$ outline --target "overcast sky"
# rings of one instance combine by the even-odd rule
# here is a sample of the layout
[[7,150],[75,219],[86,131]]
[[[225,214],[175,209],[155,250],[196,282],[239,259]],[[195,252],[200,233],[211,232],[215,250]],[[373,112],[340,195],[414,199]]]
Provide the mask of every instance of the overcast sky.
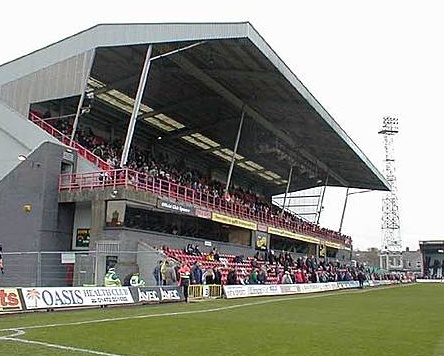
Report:
[[[377,135],[385,115],[399,118],[399,132],[395,137],[395,159],[402,241],[405,248],[418,249],[418,240],[444,239],[443,213],[439,207],[444,194],[438,181],[443,177],[442,150],[443,145],[440,103],[443,99],[444,63],[442,6],[440,1],[375,1],[369,2],[351,1],[257,1],[149,1],[145,0],[115,1],[76,0],[71,2],[42,0],[34,1],[15,0],[2,3],[2,18],[0,22],[0,64],[9,61],[99,23],[202,22],[249,21],[266,41],[382,173],[384,154],[382,135]],[[378,192],[350,195],[344,219],[343,232],[353,237],[355,248],[381,247],[382,194]],[[339,227],[345,191],[328,188],[320,225],[335,229]]]

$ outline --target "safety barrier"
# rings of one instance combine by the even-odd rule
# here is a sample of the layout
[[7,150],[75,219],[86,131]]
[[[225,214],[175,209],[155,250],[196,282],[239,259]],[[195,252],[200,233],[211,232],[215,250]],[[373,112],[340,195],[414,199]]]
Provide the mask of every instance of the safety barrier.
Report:
[[194,300],[204,299],[211,298],[221,298],[222,294],[222,286],[220,285],[190,285],[188,291],[188,295],[189,299]]
[[[133,305],[183,302],[185,299],[181,286],[149,286],[147,287],[58,287],[0,288],[0,315],[6,313],[17,313],[38,310],[52,310],[65,308],[100,307],[108,305]],[[268,285],[191,285],[189,289],[189,300],[201,300],[207,298],[221,298],[222,286],[224,290],[224,297],[228,299],[234,298],[268,296],[322,292],[344,289],[358,288],[359,284],[356,280],[347,282],[339,282],[304,284]],[[365,283],[365,287],[375,287],[401,283],[397,281],[369,281]]]

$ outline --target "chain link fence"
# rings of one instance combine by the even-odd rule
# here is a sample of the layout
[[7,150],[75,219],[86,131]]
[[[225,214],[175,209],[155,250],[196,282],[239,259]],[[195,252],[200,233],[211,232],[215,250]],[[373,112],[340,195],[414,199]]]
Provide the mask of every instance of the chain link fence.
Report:
[[121,279],[125,283],[133,273],[138,272],[148,285],[156,285],[153,272],[159,260],[166,259],[161,252],[155,250],[121,251],[118,243],[103,243],[97,245],[95,251],[52,251],[30,252],[3,252],[4,271],[0,276],[0,287],[52,287],[75,286],[98,286],[103,285],[104,276],[108,268],[115,267]]

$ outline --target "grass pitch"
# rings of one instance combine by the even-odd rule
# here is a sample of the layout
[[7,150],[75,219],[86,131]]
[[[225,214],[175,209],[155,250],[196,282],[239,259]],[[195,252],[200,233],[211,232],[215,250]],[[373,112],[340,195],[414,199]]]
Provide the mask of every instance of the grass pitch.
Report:
[[0,317],[0,355],[72,355],[144,356],[153,355],[264,355],[347,356],[372,355],[385,356],[392,355],[415,356],[444,355],[444,321],[442,314],[444,307],[444,284],[416,284],[399,286],[291,296],[210,301],[186,304],[153,305],[71,311],[41,312]]

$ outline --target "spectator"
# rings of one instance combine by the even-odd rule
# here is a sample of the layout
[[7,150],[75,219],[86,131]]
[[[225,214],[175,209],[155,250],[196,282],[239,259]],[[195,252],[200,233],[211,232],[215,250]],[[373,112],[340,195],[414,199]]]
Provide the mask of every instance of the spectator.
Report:
[[211,252],[206,255],[206,260],[210,262],[214,262],[215,260],[214,254],[213,251],[209,251]]
[[104,286],[107,287],[120,287],[123,285],[122,284],[121,280],[114,267],[110,268],[109,268],[108,272],[105,274],[104,281]]
[[297,269],[295,273],[295,283],[299,283],[297,284],[303,283],[305,282],[303,273],[301,269]]
[[179,280],[179,284],[183,289],[183,293],[185,298],[185,302],[188,302],[188,290],[190,283],[190,277],[191,271],[189,266],[185,263],[183,263],[181,267],[180,267],[178,271],[180,279]]
[[253,268],[250,273],[248,281],[248,284],[258,284],[258,273],[257,269]]
[[201,268],[201,264],[199,262],[195,261],[191,268],[191,283],[194,284],[202,284],[203,277],[203,272]]
[[267,273],[266,268],[265,266],[261,266],[263,267],[259,269],[257,276],[257,283],[260,284],[266,284],[267,280]]
[[220,261],[220,257],[218,251],[216,247],[213,247],[212,252],[214,260],[215,261],[219,262]]
[[145,286],[145,281],[141,278],[139,273],[133,273],[130,279],[130,286],[137,287],[141,287]]
[[233,268],[231,268],[228,273],[227,276],[227,285],[236,285],[237,283],[237,273],[235,269]]
[[293,284],[292,277],[291,279],[290,272],[288,271],[289,270],[285,271],[283,276],[282,278],[282,282],[280,283],[285,284]]
[[166,271],[169,264],[168,260],[164,260],[160,268],[161,277],[162,283],[162,285],[166,285]]
[[156,282],[156,285],[161,285],[162,283],[161,270],[162,262],[163,261],[159,260],[155,267],[153,271],[153,275]]
[[194,255],[198,256],[202,256],[202,254],[200,250],[198,245],[196,244],[194,247]]
[[233,262],[236,263],[243,263],[243,258],[245,257],[241,255],[237,255],[236,257],[235,255]]
[[194,249],[191,243],[189,243],[184,250],[185,253],[189,255],[194,255]]
[[218,267],[217,266],[213,268],[214,274],[214,284],[219,285],[223,284],[222,283],[222,275]]
[[2,253],[3,251],[1,243],[0,245],[0,270],[1,274],[4,274],[4,267]]
[[177,283],[176,272],[173,264],[172,263],[167,261],[165,275],[165,285],[176,285]]
[[366,279],[365,273],[361,270],[360,269],[357,276],[359,284],[359,288],[363,289],[364,287],[364,282]]
[[214,276],[215,278],[214,272],[212,268],[207,268],[203,274],[202,279],[205,285],[210,285],[214,284]]

